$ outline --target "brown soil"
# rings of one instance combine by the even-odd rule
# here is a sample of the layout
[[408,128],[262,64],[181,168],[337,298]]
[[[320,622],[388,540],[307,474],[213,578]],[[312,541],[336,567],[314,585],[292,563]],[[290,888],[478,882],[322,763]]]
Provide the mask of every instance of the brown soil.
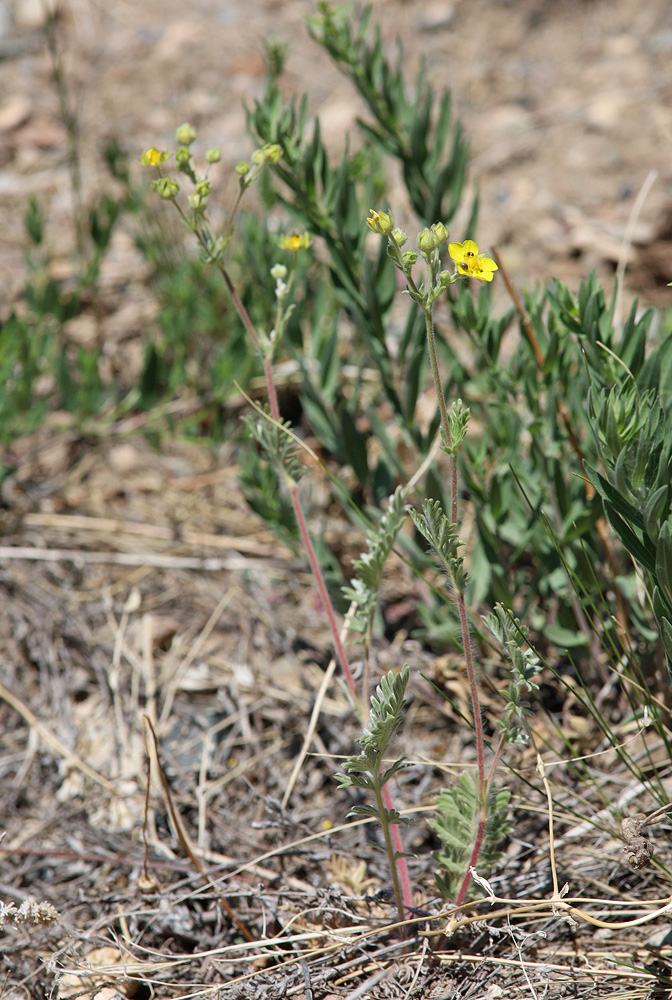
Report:
[[[58,995],[184,996],[209,992],[245,997],[410,997],[587,996],[664,994],[670,972],[665,917],[634,930],[569,925],[549,907],[516,925],[487,917],[446,944],[440,962],[429,961],[422,936],[407,950],[384,926],[394,920],[385,865],[372,833],[346,821],[350,800],[334,783],[338,755],[351,754],[358,728],[337,681],[327,688],[309,756],[285,807],[281,802],[330,658],[330,638],[309,573],[247,510],[237,487],[235,455],[166,440],[158,454],[137,434],[84,439],[59,421],[12,445],[14,474],[4,482],[0,568],[1,745],[0,992],[8,997]],[[589,0],[572,2],[459,0],[454,3],[377,2],[373,8],[386,40],[403,37],[410,81],[423,57],[436,88],[450,86],[472,146],[470,184],[481,192],[480,243],[498,245],[512,277],[521,286],[557,276],[574,286],[593,268],[609,283],[620,260],[627,260],[626,285],[646,303],[672,306],[672,8],[667,0]],[[208,145],[220,145],[225,155],[215,180],[226,189],[234,164],[251,152],[241,103],[262,94],[264,39],[276,35],[293,43],[283,84],[288,94],[307,91],[331,148],[337,151],[360,110],[355,97],[302,27],[311,5],[300,0],[196,3],[66,0],[59,30],[81,132],[85,198],[106,183],[97,150],[114,133],[131,150],[170,145],[175,125],[190,119]],[[64,132],[38,0],[0,2],[0,200],[3,222],[0,263],[3,314],[16,302],[24,277],[22,212],[31,193],[47,204],[55,266],[68,274],[72,211]],[[420,675],[440,678],[466,708],[466,689],[458,660],[433,658],[402,632],[375,651],[380,672],[408,661],[415,677],[401,748],[417,765],[395,784],[396,802],[420,810],[472,757],[470,735]],[[670,880],[627,867],[618,830],[607,815],[600,831],[580,825],[602,802],[578,802],[562,766],[549,773],[560,832],[560,885],[569,880],[571,896],[600,897],[612,923],[611,901],[666,897]],[[546,797],[530,751],[509,758],[531,783],[515,800],[515,831],[496,889],[502,897],[548,899],[552,896]],[[130,233],[118,233],[103,274],[104,313],[96,333],[131,352],[152,327],[156,307]],[[438,912],[429,832],[420,812],[406,835],[420,918]],[[166,779],[191,844],[191,860],[175,830],[154,760],[143,848],[149,733],[142,718],[153,720]],[[327,520],[327,485],[314,481],[314,529],[358,552],[345,521]],[[55,906],[55,923],[16,922],[3,908],[30,899]],[[596,763],[596,779],[614,800],[631,781],[614,760]],[[565,705],[567,735],[595,750],[584,720]],[[401,564],[393,569],[393,599],[419,599]],[[254,940],[251,946],[221,905],[224,897]],[[501,702],[488,691],[484,710],[493,724]],[[657,172],[639,212],[632,211],[651,171]]]

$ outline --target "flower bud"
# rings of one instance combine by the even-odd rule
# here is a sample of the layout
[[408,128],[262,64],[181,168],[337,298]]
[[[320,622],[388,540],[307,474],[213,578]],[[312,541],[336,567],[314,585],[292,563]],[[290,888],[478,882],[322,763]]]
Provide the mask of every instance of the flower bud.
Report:
[[282,156],[282,148],[277,144],[267,144],[262,148],[263,158],[263,162],[272,164],[277,163]]
[[387,235],[391,234],[395,227],[393,218],[391,214],[381,212],[379,213],[370,208],[370,217],[365,221],[373,232],[383,235]]
[[174,200],[179,191],[179,185],[175,180],[170,177],[164,177],[153,181],[152,186],[153,190],[159,194],[162,199],[167,200]]
[[207,163],[213,164],[219,162],[221,159],[221,155],[220,151],[216,146],[207,150],[205,155]]
[[407,234],[401,229],[397,227],[392,231],[391,236],[397,246],[401,247],[407,242],[408,238]]
[[427,254],[438,248],[440,242],[436,233],[433,229],[425,228],[418,234],[416,242],[418,248],[423,254]]
[[248,163],[241,161],[235,166],[235,171],[238,175],[243,176],[249,173],[250,168]]
[[271,277],[277,280],[282,280],[286,277],[287,273],[287,269],[285,265],[278,263],[271,268],[270,273]]
[[176,156],[176,162],[179,168],[182,169],[189,165],[191,158],[191,154],[189,149],[185,147],[181,147],[176,150],[175,158]]
[[189,146],[196,140],[196,130],[189,123],[185,123],[176,129],[175,135],[177,142],[184,146]]
[[202,194],[196,191],[188,196],[188,203],[191,209],[196,212],[203,212],[207,206],[208,198],[206,194]]

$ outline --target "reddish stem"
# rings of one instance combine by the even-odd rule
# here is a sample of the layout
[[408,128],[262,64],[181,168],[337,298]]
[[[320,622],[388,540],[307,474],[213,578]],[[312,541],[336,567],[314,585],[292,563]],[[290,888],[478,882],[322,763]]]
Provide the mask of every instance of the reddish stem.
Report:
[[462,593],[457,593],[457,601],[465,658],[466,668],[471,700],[475,734],[479,784],[479,794],[483,794],[486,785],[483,731],[476,673],[471,650],[468,621],[465,602]]
[[[337,656],[354,700],[356,700],[356,687],[343,644],[341,640],[333,608],[306,524],[297,489],[293,485],[290,492],[299,530],[320,595],[325,609],[332,634]],[[400,856],[395,860],[400,881],[404,907],[409,911],[413,904],[413,896],[405,858]],[[403,855],[403,843],[398,825],[392,824],[389,828],[395,851],[398,855]],[[385,785],[382,790],[385,808],[390,810],[394,807],[389,787]]]
[[471,869],[476,867],[478,860],[484,837],[487,820],[487,813],[484,815],[482,806],[479,810],[479,815],[477,831],[472,851],[464,878],[455,901],[455,906],[459,906],[464,902],[472,876]]
[[[409,910],[412,906],[413,900],[413,896],[405,858],[399,857],[397,860],[397,866],[405,908]],[[394,847],[396,853],[402,855],[404,849],[399,827],[398,825],[390,825],[390,832]],[[390,810],[394,807],[388,784],[385,784],[382,789],[384,802],[386,809]]]
[[[341,666],[354,701],[356,701],[356,688],[345,650],[341,640],[333,608],[319,563],[316,556],[296,487],[291,485],[290,494],[300,534],[318,589],[328,619],[337,658]],[[221,271],[240,317],[256,348],[261,351],[260,339],[225,267],[221,264]],[[277,420],[280,416],[271,360],[269,356],[264,356],[263,363],[270,409],[273,418]],[[409,910],[414,902],[405,858],[401,856],[396,859],[397,870],[400,880],[404,905]],[[396,853],[403,854],[403,845],[398,825],[390,825],[390,833]],[[388,785],[382,789],[386,809],[392,809],[393,805]],[[364,692],[364,708],[368,700],[368,692]]]
[[[482,808],[480,808],[477,831],[468,866],[455,902],[455,906],[458,907],[464,903],[472,876],[471,869],[476,867],[478,860],[484,837],[487,820],[487,814],[482,814]],[[444,931],[438,939],[433,951],[441,951],[448,937]]]
[[356,688],[354,680],[340,636],[333,608],[308,530],[296,487],[292,485],[289,489],[299,530],[327,617],[332,634],[338,660],[343,670],[349,688],[356,701]]

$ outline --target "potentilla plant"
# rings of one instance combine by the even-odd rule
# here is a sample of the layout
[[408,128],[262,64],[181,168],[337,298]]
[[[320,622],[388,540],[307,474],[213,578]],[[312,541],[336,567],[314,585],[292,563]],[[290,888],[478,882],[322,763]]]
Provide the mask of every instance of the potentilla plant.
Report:
[[[443,849],[435,855],[444,872],[437,879],[439,888],[459,906],[465,901],[479,859],[491,862],[497,857],[497,845],[511,827],[507,818],[509,793],[495,790],[492,782],[505,741],[524,738],[521,728],[511,722],[511,715],[522,710],[520,682],[512,684],[499,742],[490,765],[486,767],[478,683],[470,639],[465,592],[467,577],[458,530],[458,488],[457,453],[467,433],[469,411],[459,399],[447,406],[438,365],[433,314],[435,302],[449,286],[462,279],[473,278],[480,282],[491,282],[498,267],[494,260],[481,253],[473,240],[448,243],[448,228],[440,222],[422,230],[417,236],[416,249],[404,249],[408,241],[408,235],[396,226],[391,213],[372,211],[367,221],[369,229],[387,238],[389,255],[406,280],[406,292],[422,309],[425,319],[429,358],[440,416],[441,447],[450,459],[450,516],[446,515],[439,501],[425,500],[421,511],[410,509],[411,518],[433,553],[453,595],[458,612],[475,732],[477,772],[475,779],[466,774],[455,789],[444,792],[437,798],[438,818],[430,824],[443,842]],[[441,268],[441,247],[446,244],[454,265],[451,270]],[[424,264],[423,278],[416,279],[414,269],[420,259]],[[496,621],[506,621],[506,613],[502,610],[499,616]],[[455,880],[461,868],[461,878]]]
[[[239,191],[222,234],[215,233],[208,220],[207,211],[212,188],[208,175],[210,165],[220,160],[219,150],[213,148],[206,152],[207,167],[203,173],[198,173],[190,150],[196,139],[196,130],[186,122],[176,130],[177,149],[175,155],[178,170],[193,186],[185,208],[180,199],[180,184],[173,176],[163,174],[163,165],[169,158],[168,151],[153,147],[142,153],[141,164],[154,168],[157,174],[152,187],[163,199],[173,203],[185,225],[195,234],[207,260],[220,269],[241,319],[263,363],[268,397],[268,411],[261,410],[247,422],[255,438],[276,468],[280,480],[290,497],[300,536],[328,619],[338,661],[342,669],[354,708],[365,722],[368,718],[368,691],[357,692],[354,680],[325,581],[307,525],[298,490],[298,481],[304,469],[297,457],[297,443],[289,425],[281,419],[273,370],[273,357],[294,308],[291,296],[298,252],[310,248],[311,238],[307,232],[281,237],[278,248],[294,255],[291,273],[282,262],[272,265],[271,274],[275,282],[276,311],[274,328],[267,332],[255,328],[235,287],[225,262],[225,254],[231,240],[234,220],[244,194],[266,165],[279,162],[283,151],[278,144],[266,144],[252,154],[252,165],[245,162],[238,164]],[[394,873],[395,890],[400,908],[400,918],[412,905],[412,896],[397,819],[386,779],[376,782],[376,789],[388,819],[385,829],[389,841]]]
[[[212,189],[208,168],[220,158],[218,149],[207,150],[205,171],[198,173],[191,151],[197,132],[187,123],[177,130],[176,169],[192,187],[185,197],[178,180],[163,171],[169,152],[152,147],[143,154],[142,163],[155,169],[157,176],[152,187],[162,198],[173,203],[185,225],[194,233],[207,260],[220,270],[242,320],[263,363],[268,393],[268,411],[260,410],[247,421],[253,435],[274,465],[291,501],[299,532],[327,613],[336,651],[355,707],[365,724],[361,753],[347,760],[341,782],[373,792],[375,805],[359,807],[382,823],[400,921],[413,903],[399,830],[400,815],[393,807],[387,782],[406,765],[401,760],[385,766],[383,757],[402,717],[408,669],[383,679],[369,706],[367,669],[361,693],[357,691],[298,494],[298,481],[303,471],[294,434],[280,416],[272,362],[293,310],[292,293],[298,254],[312,245],[308,232],[280,237],[279,250],[292,254],[291,266],[276,261],[269,270],[275,284],[275,323],[269,332],[256,329],[240,299],[225,263],[235,217],[244,194],[266,165],[279,162],[281,147],[269,143],[252,153],[252,164],[238,164],[239,192],[222,233],[216,233],[209,223],[207,211]],[[458,611],[470,690],[476,741],[477,779],[439,797],[440,817],[433,826],[443,841],[469,838],[467,863],[454,900],[458,906],[465,898],[478,858],[495,858],[496,843],[507,830],[507,796],[493,791],[492,782],[505,733],[487,774],[477,680],[470,644],[465,597],[466,576],[458,533],[457,454],[467,432],[469,413],[460,400],[446,405],[437,360],[433,314],[435,302],[451,284],[471,278],[489,283],[498,267],[472,240],[448,243],[452,269],[441,267],[441,249],[448,241],[448,228],[439,222],[419,232],[415,249],[404,249],[409,239],[388,213],[371,211],[367,223],[371,230],[386,237],[389,257],[405,277],[408,293],[424,314],[429,356],[440,416],[441,447],[451,460],[450,518],[436,501],[426,501],[421,512],[410,511],[412,519],[438,559],[453,592]],[[348,623],[370,639],[377,592],[383,566],[403,521],[405,490],[392,496],[388,513],[370,539],[370,551],[354,567],[361,572],[348,593],[354,605]],[[453,826],[453,818],[466,794],[470,797],[473,827]],[[426,268],[422,280],[416,281],[414,269],[420,259]],[[448,848],[436,858],[448,868]],[[439,883],[446,891],[450,882]]]

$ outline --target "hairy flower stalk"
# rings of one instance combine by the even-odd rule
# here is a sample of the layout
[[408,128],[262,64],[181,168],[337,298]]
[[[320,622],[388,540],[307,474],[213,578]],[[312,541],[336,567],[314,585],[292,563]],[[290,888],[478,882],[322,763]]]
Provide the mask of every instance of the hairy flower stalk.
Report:
[[[367,223],[370,229],[388,239],[388,254],[407,280],[407,292],[424,312],[429,360],[439,409],[442,449],[450,457],[450,523],[443,515],[438,504],[433,508],[426,504],[422,516],[412,512],[413,519],[434,550],[452,586],[457,607],[472,709],[476,745],[478,818],[470,858],[455,900],[456,905],[460,905],[466,897],[471,879],[471,869],[476,865],[484,843],[488,820],[490,787],[503,742],[503,736],[488,778],[486,774],[483,730],[476,672],[471,649],[464,587],[466,580],[459,551],[461,544],[456,534],[458,518],[458,486],[457,453],[465,435],[469,414],[459,400],[449,409],[446,405],[437,357],[433,312],[436,299],[452,284],[462,278],[474,278],[479,281],[491,282],[498,265],[479,251],[476,242],[449,243],[449,253],[456,265],[453,273],[441,269],[440,247],[448,242],[448,228],[441,222],[419,232],[416,242],[417,251],[402,251],[407,239],[406,233],[396,227],[391,213],[371,211]],[[412,273],[419,256],[427,268],[424,282],[417,283]]]

